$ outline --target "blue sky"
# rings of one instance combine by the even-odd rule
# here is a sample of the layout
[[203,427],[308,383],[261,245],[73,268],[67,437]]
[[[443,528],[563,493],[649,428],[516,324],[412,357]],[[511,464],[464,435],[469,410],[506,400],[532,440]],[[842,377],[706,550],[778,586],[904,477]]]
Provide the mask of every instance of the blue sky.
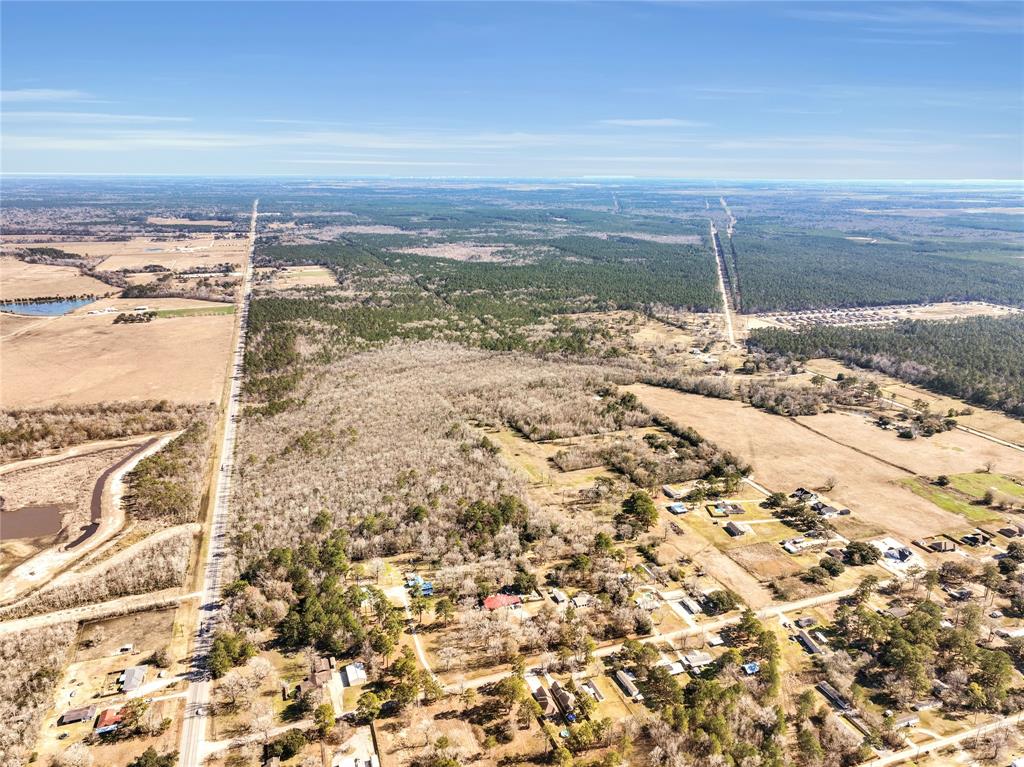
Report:
[[1024,178],[1024,4],[939,2],[478,3],[96,3],[2,2],[2,166],[5,173],[120,173],[472,176],[615,176],[713,178]]

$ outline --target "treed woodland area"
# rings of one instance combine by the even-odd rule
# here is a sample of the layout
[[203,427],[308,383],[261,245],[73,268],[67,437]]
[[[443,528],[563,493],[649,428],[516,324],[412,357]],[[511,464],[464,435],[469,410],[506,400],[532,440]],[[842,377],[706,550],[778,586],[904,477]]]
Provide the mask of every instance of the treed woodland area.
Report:
[[[98,204],[61,218],[60,236],[176,235],[189,223],[240,236],[258,191],[252,280],[246,331],[233,463],[214,448],[230,435],[216,403],[140,399],[4,411],[0,416],[0,464],[24,463],[0,509],[31,507],[63,457],[96,448],[63,476],[98,494],[100,473],[139,450],[117,485],[117,533],[0,606],[0,621],[24,619],[26,628],[0,635],[3,713],[13,725],[0,739],[0,756],[27,765],[37,730],[70,705],[62,678],[92,625],[45,624],[46,613],[110,602],[113,615],[139,594],[175,604],[167,640],[134,661],[104,654],[104,679],[134,662],[160,667],[174,708],[192,670],[188,636],[197,628],[211,639],[207,745],[217,767],[346,759],[361,737],[394,767],[551,764],[566,767],[849,767],[975,726],[998,722],[1024,709],[1024,619],[1024,466],[1011,451],[1024,410],[1023,249],[972,213],[907,221],[862,209],[858,194],[804,188],[715,190],[659,182],[516,188],[501,184],[307,184],[288,180],[220,190],[170,195],[156,216]],[[966,300],[1001,303],[1001,315],[859,327],[794,323],[801,330],[747,329],[753,313]],[[230,476],[226,548],[209,547],[224,600],[214,626],[190,607],[201,583],[217,475]],[[167,278],[127,286],[121,298],[178,294],[237,300],[240,266],[210,261],[177,287]],[[82,502],[51,540],[31,539],[5,574],[99,523]],[[207,310],[139,308],[137,328],[111,317],[109,328],[126,339]],[[1009,728],[956,746],[994,765],[1024,736]],[[43,767],[76,767],[82,743],[110,745],[91,733],[47,754]],[[56,244],[21,254],[37,266],[66,267],[76,259]],[[136,743],[134,767],[171,765],[177,755]],[[37,225],[36,197],[6,218],[28,236]],[[716,232],[732,314],[724,313],[711,228]],[[991,439],[970,433],[977,410],[1004,432]],[[966,403],[932,412],[923,389]]]
[[820,327],[793,332],[764,328],[751,332],[751,343],[757,348],[776,354],[805,359],[815,357],[833,357],[855,365],[880,371],[909,382],[922,385],[938,393],[959,398],[980,406],[998,408],[1018,417],[1024,416],[1024,317],[1017,315],[1005,318],[976,317],[950,322],[908,321],[884,328],[864,329],[841,327]]

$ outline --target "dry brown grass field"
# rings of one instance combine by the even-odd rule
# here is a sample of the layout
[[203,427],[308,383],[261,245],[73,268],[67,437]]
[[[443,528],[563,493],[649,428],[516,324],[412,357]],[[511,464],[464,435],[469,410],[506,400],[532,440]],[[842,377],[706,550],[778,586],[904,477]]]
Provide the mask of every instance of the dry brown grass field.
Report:
[[43,407],[58,404],[77,404],[113,400],[165,399],[182,402],[215,401],[222,391],[234,319],[230,314],[186,317],[158,318],[148,323],[113,325],[114,314],[88,315],[85,311],[111,306],[120,311],[143,305],[153,309],[181,309],[222,308],[224,304],[182,299],[105,300],[63,317],[29,319],[22,317],[0,316],[0,339],[4,347],[3,367],[0,371],[0,399],[8,408]]
[[66,296],[86,294],[105,294],[115,291],[112,287],[94,278],[82,275],[76,268],[41,264],[30,264],[11,257],[0,257],[0,301],[31,298],[43,296]]
[[218,239],[212,234],[196,234],[174,239],[160,239],[144,237],[136,237],[123,241],[36,241],[28,242],[4,240],[3,251],[18,248],[55,248],[68,252],[92,258],[104,258],[98,268],[105,271],[140,268],[150,264],[159,264],[173,270],[178,270],[213,265],[225,262],[241,264],[245,258],[246,239],[228,236]]
[[[798,486],[821,487],[834,477],[838,481],[830,497],[852,509],[855,517],[880,528],[899,538],[912,538],[939,533],[962,526],[963,518],[942,510],[895,483],[914,474],[874,455],[876,444],[895,436],[870,427],[876,434],[864,434],[852,417],[838,416],[850,420],[849,431],[857,436],[845,444],[805,427],[801,422],[766,413],[737,401],[713,399],[644,385],[625,387],[636,394],[645,405],[695,429],[707,438],[738,453],[753,464],[753,478],[770,489],[789,493]],[[924,439],[889,447],[891,457],[900,457],[899,466],[919,465],[923,468],[933,468],[938,463],[942,442],[933,447]],[[972,451],[961,453],[949,452],[951,465],[958,456],[965,472],[975,470],[979,459]],[[1009,448],[1004,461],[1008,472],[1017,459]],[[986,443],[978,437],[978,450],[988,450]],[[918,458],[913,453],[919,449],[929,458]],[[824,426],[829,429],[833,424],[826,419]]]

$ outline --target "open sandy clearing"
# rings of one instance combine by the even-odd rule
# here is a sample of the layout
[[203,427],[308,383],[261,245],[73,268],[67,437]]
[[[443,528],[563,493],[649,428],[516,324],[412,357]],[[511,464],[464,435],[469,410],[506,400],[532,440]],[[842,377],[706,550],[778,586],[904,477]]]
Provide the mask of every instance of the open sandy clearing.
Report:
[[[114,325],[111,315],[78,314],[25,322],[23,318],[0,317],[0,336],[4,345],[3,365],[0,371],[0,399],[8,408],[43,407],[59,403],[76,404],[116,400],[166,399],[179,402],[216,401],[221,392],[227,369],[234,318],[231,314],[185,317],[160,318],[147,323]],[[155,301],[144,302],[152,308],[179,308],[192,303],[209,307],[209,303],[167,299],[168,307],[157,307]]]
[[270,287],[277,290],[300,287],[335,286],[338,282],[330,270],[316,266],[298,266],[296,267],[287,267],[274,273]]
[[469,243],[444,243],[424,246],[404,248],[396,252],[460,261],[473,262],[500,262],[505,260],[496,254],[508,246],[502,245],[480,245]]
[[233,223],[229,220],[211,219],[195,220],[183,218],[151,216],[146,219],[148,224],[167,226],[192,226],[215,227],[227,227]]
[[104,294],[115,292],[115,288],[91,277],[83,276],[76,268],[41,264],[30,264],[11,257],[0,257],[0,301],[34,298],[44,296],[70,296],[86,294]]
[[736,401],[714,399],[639,384],[624,388],[635,393],[646,406],[698,431],[721,446],[736,452],[752,464],[755,479],[770,489],[788,492],[799,486],[820,487],[833,477],[839,481],[829,497],[851,508],[855,517],[880,527],[899,538],[914,538],[964,526],[964,518],[941,510],[895,483],[913,474],[870,455],[833,441],[793,420],[769,414]]

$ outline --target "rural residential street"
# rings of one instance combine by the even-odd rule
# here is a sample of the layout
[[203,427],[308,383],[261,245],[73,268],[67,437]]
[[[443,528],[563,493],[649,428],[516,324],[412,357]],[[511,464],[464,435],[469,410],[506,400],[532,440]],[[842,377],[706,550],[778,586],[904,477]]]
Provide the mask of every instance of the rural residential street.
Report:
[[206,740],[206,710],[210,704],[212,683],[206,664],[221,608],[222,569],[228,525],[228,512],[238,416],[248,314],[252,288],[252,260],[255,249],[258,199],[253,204],[249,235],[249,247],[244,268],[236,344],[233,355],[231,376],[224,418],[223,440],[220,451],[221,462],[215,473],[215,491],[209,529],[206,559],[200,566],[205,568],[192,652],[192,680],[189,686],[179,751],[182,767],[199,767],[205,759],[204,747]]

